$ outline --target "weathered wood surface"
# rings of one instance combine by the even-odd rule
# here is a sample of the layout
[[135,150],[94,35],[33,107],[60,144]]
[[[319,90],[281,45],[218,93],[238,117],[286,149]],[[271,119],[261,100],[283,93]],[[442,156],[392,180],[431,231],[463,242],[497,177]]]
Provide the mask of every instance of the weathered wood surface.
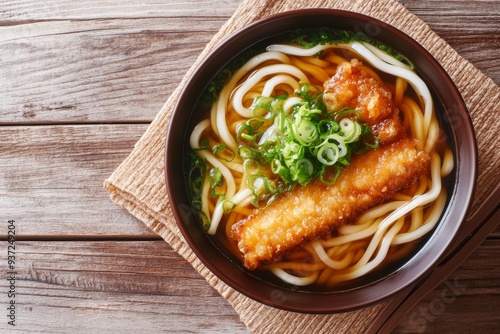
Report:
[[187,20],[187,26],[202,26],[207,29],[196,34],[181,29],[186,25],[186,18],[166,18],[103,20],[83,20],[46,21],[8,26],[0,36],[3,56],[0,77],[9,80],[2,93],[1,122],[90,122],[151,121],[204,46],[223,23],[223,19],[206,20],[197,18]]
[[[18,315],[16,328],[23,332],[66,333],[71,332],[88,333],[94,331],[100,333],[110,332],[119,333],[129,331],[137,334],[143,330],[153,333],[191,332],[218,333],[245,332],[245,328],[229,304],[218,295],[190,265],[162,241],[117,241],[111,242],[25,241],[15,244],[19,263],[17,267]],[[461,333],[471,331],[482,333],[494,332],[500,320],[498,290],[499,267],[491,261],[491,254],[500,252],[500,244],[494,240],[488,240],[443,284],[422,301],[417,308],[404,319],[395,331],[399,333],[420,332],[424,329],[428,332]],[[8,282],[2,278],[0,285],[2,291],[8,291]],[[0,301],[5,300],[5,294],[1,294]],[[5,328],[5,323],[1,322],[0,329]]]
[[[6,220],[15,219],[19,239],[16,243],[18,279],[16,283],[18,308],[16,331],[53,333],[124,332],[246,332],[245,328],[232,308],[173,250],[128,213],[110,201],[101,184],[127,155],[205,45],[241,2],[204,0],[179,2],[152,0],[97,1],[37,0],[9,0],[0,3],[0,220],[0,238],[6,240]],[[494,332],[500,322],[500,273],[498,267],[500,252],[500,228],[497,229],[446,282],[431,293],[402,320],[395,332],[431,333],[454,332]],[[463,56],[496,82],[500,84],[500,5],[498,1],[434,1],[402,0],[405,6],[421,18]],[[0,291],[9,290],[5,279],[7,242],[2,240]],[[10,328],[2,315],[0,332]],[[7,305],[7,295],[0,293],[0,305]]]
[[[81,237],[94,238],[114,236],[123,237],[156,238],[156,235],[121,207],[109,200],[109,194],[102,188],[103,180],[107,178],[129,154],[133,146],[147,128],[146,124],[96,124],[92,125],[5,126],[0,128],[0,164],[2,171],[0,178],[0,191],[2,204],[0,211],[2,219],[16,219],[18,237],[26,238],[70,238]],[[0,235],[5,236],[7,230],[1,230]]]
[[[181,257],[163,241],[79,242],[17,242],[16,247],[18,259],[16,289],[18,293],[16,297],[17,316],[15,329],[21,332],[52,333],[169,333],[175,332],[208,333],[229,333],[246,332],[246,328],[230,305]],[[9,328],[4,320],[6,311],[1,313],[0,332]],[[9,291],[9,282],[2,278],[0,285],[2,291]],[[0,298],[4,310],[6,294],[2,293]]]
[[[148,1],[143,5],[138,1],[101,1],[97,3],[61,1],[31,1],[24,2],[12,1],[0,6],[0,51],[2,87],[1,93],[0,122],[7,123],[112,122],[142,122],[151,121],[205,45],[236,8],[240,1],[189,1],[171,4],[167,1]],[[403,1],[405,5],[424,20],[462,55],[498,83],[500,83],[500,60],[498,56],[499,38],[498,1],[424,1]]]

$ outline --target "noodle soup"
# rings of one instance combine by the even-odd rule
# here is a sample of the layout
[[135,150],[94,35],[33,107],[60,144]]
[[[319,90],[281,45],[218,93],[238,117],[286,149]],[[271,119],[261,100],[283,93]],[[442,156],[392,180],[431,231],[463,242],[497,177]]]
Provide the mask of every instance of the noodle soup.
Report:
[[[431,93],[406,57],[372,39],[349,31],[324,29],[294,31],[261,48],[256,47],[239,59],[241,66],[230,65],[220,73],[228,78],[222,85],[215,80],[202,100],[207,110],[190,135],[190,146],[193,152],[189,174],[192,202],[198,211],[201,226],[249,269],[287,284],[315,289],[336,289],[369,275],[380,276],[390,270],[391,264],[402,262],[413,254],[438,223],[447,201],[447,193],[443,181],[453,168],[453,156],[440,128]],[[396,164],[402,153],[411,150],[423,168],[416,168]],[[315,209],[311,213],[306,206],[292,205],[297,198],[310,200],[314,207],[328,206],[324,211]],[[360,178],[374,185],[341,192],[336,190],[346,184],[358,185]],[[375,166],[360,175],[365,160]],[[387,164],[375,165],[383,157],[393,158]],[[325,201],[324,194],[334,190],[336,195]],[[374,177],[379,171],[386,181]],[[302,229],[306,218],[312,222]],[[284,214],[272,216],[280,210]]]

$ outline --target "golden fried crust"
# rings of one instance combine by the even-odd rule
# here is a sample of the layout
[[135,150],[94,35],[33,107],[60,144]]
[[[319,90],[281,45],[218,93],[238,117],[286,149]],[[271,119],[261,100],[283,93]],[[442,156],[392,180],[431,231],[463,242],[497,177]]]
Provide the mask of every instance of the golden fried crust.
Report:
[[339,65],[334,76],[324,83],[325,94],[324,95],[324,102],[329,108],[335,111],[344,107],[348,107],[359,111],[361,121],[371,126],[373,134],[378,137],[381,143],[390,143],[400,138],[404,134],[404,130],[399,121],[399,111],[394,105],[390,91],[385,88],[375,79],[369,76],[366,72],[362,70],[362,63],[356,59],[352,59],[351,62],[345,62]]
[[317,179],[304,187],[298,186],[278,199],[265,209],[257,210],[249,216],[235,224],[232,229],[232,236],[237,242],[244,259],[244,265],[251,270],[258,268],[262,264],[278,260],[290,250],[306,242],[328,233],[334,228],[353,220],[365,210],[390,197],[397,191],[410,185],[428,171],[429,157],[426,153],[417,151],[412,140],[407,138],[353,158],[351,165],[343,169],[335,183],[329,187]]

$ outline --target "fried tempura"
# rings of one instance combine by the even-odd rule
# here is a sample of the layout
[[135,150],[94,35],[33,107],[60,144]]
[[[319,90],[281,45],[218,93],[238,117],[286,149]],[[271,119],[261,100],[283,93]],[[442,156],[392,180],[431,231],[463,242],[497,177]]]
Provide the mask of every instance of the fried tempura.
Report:
[[335,111],[347,107],[358,110],[360,114],[360,121],[368,124],[371,128],[373,134],[378,137],[381,144],[393,142],[398,139],[404,134],[404,130],[401,125],[399,119],[399,111],[394,105],[390,91],[375,79],[369,76],[362,68],[362,63],[356,59],[352,59],[351,62],[345,62],[339,65],[334,75],[324,83],[324,101],[327,107]]
[[426,153],[417,151],[412,140],[407,138],[365,153],[361,156],[353,157],[351,165],[343,169],[335,183],[329,186],[318,180],[310,182],[306,187],[298,186],[278,199],[265,209],[257,210],[245,219],[235,224],[232,230],[232,237],[237,241],[239,249],[243,255],[245,267],[252,270],[257,268],[262,264],[277,261],[290,250],[306,242],[328,233],[334,228],[353,220],[365,210],[390,197],[399,190],[410,185],[428,171],[429,158]]

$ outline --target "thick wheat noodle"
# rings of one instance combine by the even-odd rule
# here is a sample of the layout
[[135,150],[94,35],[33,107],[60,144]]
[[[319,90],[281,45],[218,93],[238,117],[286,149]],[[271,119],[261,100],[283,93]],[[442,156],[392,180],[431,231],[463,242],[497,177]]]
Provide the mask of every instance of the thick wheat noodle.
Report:
[[415,231],[424,224],[424,211],[422,207],[418,207],[411,212],[410,225],[407,232],[405,233],[410,233]]
[[[374,234],[376,231],[380,222],[376,220],[372,221],[360,226],[363,228],[355,232],[348,233],[339,230],[339,233],[342,233],[343,235],[323,241],[323,240],[319,241],[322,246],[326,248],[330,247],[337,246],[352,242],[358,240],[362,240]],[[391,203],[396,203],[395,201]],[[349,226],[348,224],[344,226]]]
[[293,106],[301,102],[302,100],[301,98],[297,97],[290,97],[284,102],[283,106],[283,110],[287,113],[291,110]]
[[300,86],[299,82],[292,77],[288,75],[277,75],[268,80],[265,85],[261,95],[269,97],[272,93],[276,86],[280,84],[286,84],[293,88],[295,90],[300,88]]
[[353,279],[364,275],[371,271],[376,267],[382,263],[386,256],[388,252],[392,239],[403,225],[405,219],[399,219],[391,228],[386,235],[384,235],[377,245],[379,249],[377,254],[375,258],[369,262],[358,262],[356,267],[355,265],[355,270],[346,274],[333,275],[330,279],[330,282],[339,282]]
[[246,93],[254,86],[258,83],[266,76],[274,74],[285,73],[291,74],[297,77],[301,81],[305,82],[309,82],[307,76],[299,69],[295,65],[281,64],[275,64],[266,66],[260,69],[254,73],[241,85],[237,88],[233,95],[232,100],[233,107],[237,113],[241,116],[246,118],[250,118],[254,116],[253,110],[250,109],[243,106],[243,102],[242,101]]
[[314,271],[308,276],[300,277],[292,275],[288,273],[282,269],[277,267],[273,267],[269,270],[284,281],[294,285],[300,286],[309,285],[314,283],[318,277],[319,273],[318,271]]
[[[374,220],[386,214],[407,203],[409,201],[392,201],[387,203],[381,204],[366,211],[358,218],[356,224],[349,224],[338,227],[338,231],[342,234],[353,234],[364,230],[366,226],[373,224]],[[333,239],[330,241],[325,241],[324,243],[325,247],[352,241],[348,239],[345,239],[338,243],[335,240],[337,239]]]
[[334,64],[339,65],[347,61],[345,58],[341,57],[336,54],[332,52],[333,53],[328,53],[325,57],[325,59]]
[[424,139],[423,122],[423,116],[421,112],[420,107],[412,100],[406,97],[404,97],[402,103],[397,107],[405,114],[405,119],[409,119],[411,120],[410,124],[410,128],[412,133],[413,138],[418,139],[416,144],[418,149],[423,150],[425,141]]
[[401,62],[374,46],[368,43],[364,42],[363,45],[379,58],[384,61],[391,64],[392,65],[403,68],[409,70],[410,68],[405,64]]
[[302,60],[303,62],[313,64],[311,65],[315,65],[321,68],[321,69],[326,68],[330,66],[329,62],[312,56],[308,56],[310,57],[303,57]]
[[[237,204],[246,198],[252,195],[252,191],[248,188],[240,190],[239,192],[235,194],[236,190],[236,184],[233,176],[229,169],[223,164],[212,154],[205,150],[201,150],[197,152],[201,157],[205,159],[214,166],[218,168],[226,181],[227,186],[225,196],[232,202]],[[190,140],[190,144],[192,148],[200,148],[200,138],[203,131],[210,126],[210,122],[207,120],[200,122],[191,135]],[[214,234],[222,217],[224,211],[223,202],[219,200],[211,217],[211,224],[208,233]],[[206,211],[205,213],[209,217],[211,216]]]
[[326,71],[319,67],[313,64],[309,63],[307,63],[295,57],[291,58],[293,64],[302,71],[308,73],[314,77],[317,81],[322,83],[330,78],[330,77],[326,72]]
[[452,151],[450,149],[446,149],[443,155],[443,162],[441,172],[441,176],[444,177],[450,174],[454,167],[454,159]]
[[290,63],[289,58],[284,54],[280,52],[265,52],[252,58],[246,63],[233,75],[228,83],[223,88],[216,103],[213,104],[211,111],[211,115],[213,130],[227,146],[235,151],[237,150],[237,145],[235,140],[229,131],[226,122],[226,108],[228,101],[230,95],[239,80],[255,67],[267,61],[274,60],[280,61],[282,63],[286,64]]
[[404,97],[404,91],[406,90],[407,82],[403,79],[398,77],[397,79],[396,77],[395,88],[394,101],[395,105],[399,106],[402,102]]
[[439,221],[440,215],[446,203],[446,194],[443,190],[438,198],[435,203],[432,210],[430,217],[425,224],[423,224],[417,229],[411,232],[403,233],[396,235],[392,243],[393,244],[398,244],[407,243],[416,240],[420,238],[433,229],[437,222]]
[[327,266],[324,263],[320,262],[316,263],[294,262],[279,262],[281,263],[277,263],[272,266],[274,268],[279,268],[285,270],[310,271],[318,271],[323,269]]
[[353,257],[348,255],[351,253],[347,253],[345,257],[341,260],[340,261],[334,260],[330,257],[322,246],[319,241],[316,240],[311,242],[311,244],[313,247],[316,253],[323,263],[324,263],[328,266],[333,269],[343,269],[347,267],[351,262]]
[[438,196],[441,190],[440,160],[437,155],[433,155],[431,159],[431,166],[432,180],[433,184],[430,190],[426,193],[415,197],[409,202],[403,205],[394,211],[381,222],[373,238],[370,243],[370,245],[360,261],[362,263],[368,261],[376,250],[378,242],[384,234],[386,229],[417,207],[425,205],[435,200]]

